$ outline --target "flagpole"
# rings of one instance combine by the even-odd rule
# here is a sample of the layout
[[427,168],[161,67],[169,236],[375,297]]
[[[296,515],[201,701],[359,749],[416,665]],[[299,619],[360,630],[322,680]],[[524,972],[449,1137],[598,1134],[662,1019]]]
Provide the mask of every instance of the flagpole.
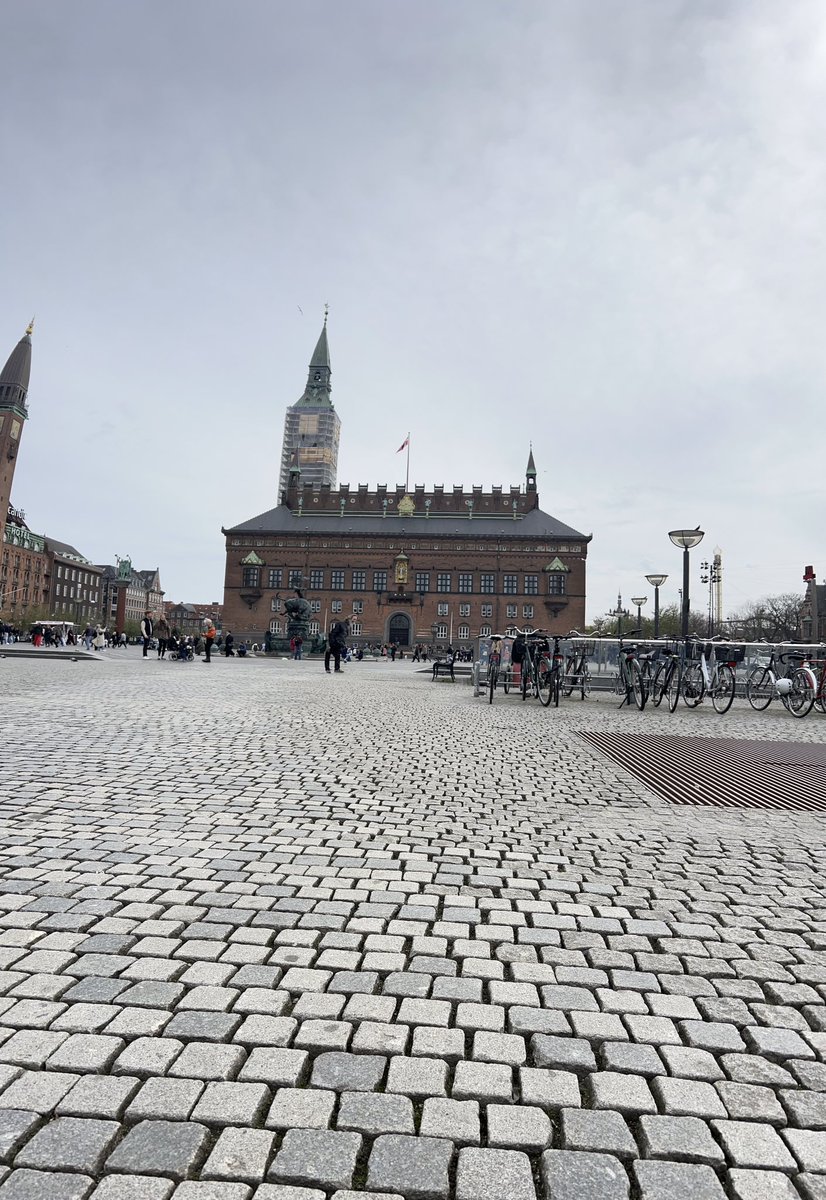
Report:
[[407,439],[407,447],[406,470],[406,474],[405,493],[409,492],[409,471],[410,449],[410,435],[408,432]]

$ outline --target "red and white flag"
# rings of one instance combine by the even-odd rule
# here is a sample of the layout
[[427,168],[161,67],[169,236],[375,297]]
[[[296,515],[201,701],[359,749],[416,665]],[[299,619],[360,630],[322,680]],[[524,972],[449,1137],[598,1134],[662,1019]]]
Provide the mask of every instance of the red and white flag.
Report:
[[409,439],[410,435],[408,434],[404,441],[398,449],[397,452],[398,453],[405,449],[405,448],[409,446]]

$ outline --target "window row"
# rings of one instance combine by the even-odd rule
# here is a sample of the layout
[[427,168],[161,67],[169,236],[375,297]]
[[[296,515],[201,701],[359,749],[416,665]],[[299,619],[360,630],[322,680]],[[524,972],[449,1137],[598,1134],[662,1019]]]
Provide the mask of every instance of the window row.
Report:
[[[497,590],[506,595],[539,595],[539,574],[526,574],[520,577],[516,572],[501,574],[501,588],[497,589],[497,572],[483,572],[478,574],[478,586],[473,572],[460,572],[455,575],[458,594],[497,594]],[[291,590],[308,586],[310,591],[333,590],[347,590],[347,570],[340,568],[328,570],[313,567],[306,578],[301,569],[268,568],[266,572],[267,589],[277,589],[287,585]],[[250,588],[261,588],[263,577],[262,568],[258,566],[244,566],[241,585]],[[435,592],[451,594],[454,590],[454,572],[436,572],[435,577]],[[567,574],[555,572],[548,575],[548,595],[565,595]],[[349,591],[368,591],[368,572],[364,570],[351,570]],[[371,591],[384,593],[388,588],[388,571],[370,571]],[[431,592],[432,572],[416,572],[414,576],[414,590],[422,594]]]

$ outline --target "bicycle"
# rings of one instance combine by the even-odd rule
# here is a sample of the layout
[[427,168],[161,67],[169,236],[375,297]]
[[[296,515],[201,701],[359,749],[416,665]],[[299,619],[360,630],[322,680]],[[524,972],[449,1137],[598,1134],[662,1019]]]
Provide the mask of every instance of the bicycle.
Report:
[[682,665],[680,656],[678,651],[672,647],[664,646],[659,649],[659,658],[650,691],[650,696],[655,707],[659,707],[665,698],[670,714],[676,710],[680,695],[682,676]]
[[[648,697],[647,690],[638,658],[639,648],[636,643],[625,646],[621,637],[619,643],[618,670],[614,683],[616,694],[624,696],[619,708],[626,704],[630,706],[632,697],[637,707],[641,712],[644,708]],[[631,630],[627,637],[636,637],[641,630]]]
[[822,646],[816,650],[816,656],[809,660],[809,664],[813,670],[815,670],[818,677],[818,684],[815,699],[815,705],[820,713],[826,713],[826,647]]
[[[723,715],[731,708],[736,692],[735,670],[737,661],[741,661],[744,650],[716,640],[702,642],[695,636],[686,642],[687,665],[684,670],[682,682],[682,693],[685,704],[691,708],[697,707],[703,700],[706,694],[710,695],[715,712]],[[718,650],[728,651],[722,659],[718,657]]]
[[[818,689],[818,682],[811,668],[805,665],[805,655],[793,652],[779,653],[775,645],[771,650],[769,662],[765,665],[756,664],[750,671],[746,681],[746,696],[755,711],[764,711],[771,703],[777,697],[793,716],[801,718],[807,716],[813,706]],[[778,669],[778,664],[783,668],[782,672]]]
[[595,640],[579,640],[579,636],[575,631],[568,635],[576,640],[566,662],[563,680],[563,693],[566,697],[570,697],[575,689],[579,690],[582,701],[591,691],[591,678],[588,660],[595,652]]
[[488,663],[488,681],[489,703],[492,704],[495,691],[500,682],[506,695],[509,693],[511,680],[510,673],[510,668],[502,664],[502,635],[492,635]]
[[560,647],[561,637],[554,635],[554,642],[553,649],[550,659],[546,651],[541,651],[537,665],[537,693],[541,703],[547,708],[553,700],[554,705],[558,708],[561,689],[563,656]]
[[[539,630],[529,629],[521,630],[516,628],[517,639],[521,640],[523,651],[523,657],[519,660],[521,676],[521,691],[522,701],[526,700],[529,694],[533,697],[539,696],[539,672],[542,655],[547,656],[549,645],[547,638]],[[514,648],[519,643],[515,641]]]

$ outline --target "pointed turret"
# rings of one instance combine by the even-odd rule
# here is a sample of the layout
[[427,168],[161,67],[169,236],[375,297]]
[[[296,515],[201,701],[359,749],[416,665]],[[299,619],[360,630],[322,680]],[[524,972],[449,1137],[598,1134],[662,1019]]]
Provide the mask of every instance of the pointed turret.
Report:
[[31,340],[32,324],[12,351],[0,375],[0,408],[6,409],[13,408],[19,411],[23,417],[27,416],[25,405],[30,378],[32,344]]
[[279,482],[279,496],[300,483],[304,486],[311,484],[315,487],[326,485],[335,486],[340,428],[340,422],[331,400],[331,371],[327,329],[328,308],[325,304],[323,326],[311,358],[306,386],[299,400],[286,410]]
[[297,404],[303,407],[318,407],[327,408],[332,407],[331,397],[331,372],[330,357],[327,333],[327,306],[325,306],[324,324],[310,362],[307,385]]
[[535,492],[537,488],[536,480],[537,474],[531,445],[530,449],[528,462],[526,470],[526,491],[531,492]]

